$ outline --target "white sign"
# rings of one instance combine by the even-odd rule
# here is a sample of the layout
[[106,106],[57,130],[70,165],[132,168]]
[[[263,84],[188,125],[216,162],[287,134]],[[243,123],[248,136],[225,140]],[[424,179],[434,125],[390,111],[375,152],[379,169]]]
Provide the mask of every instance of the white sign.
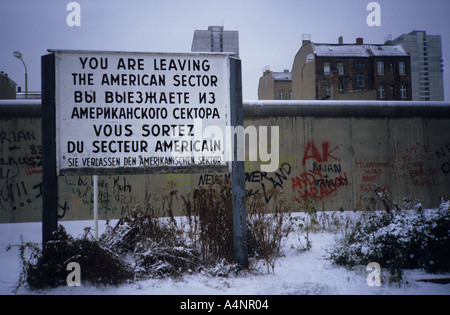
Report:
[[56,59],[56,91],[57,165],[58,175],[71,174],[92,174],[122,172],[149,170],[153,172],[167,172],[169,168],[191,169],[195,166],[215,165],[226,166],[226,147],[223,137],[203,136],[205,128],[212,127],[224,130],[230,123],[230,85],[229,54],[182,54],[69,51],[54,51]]

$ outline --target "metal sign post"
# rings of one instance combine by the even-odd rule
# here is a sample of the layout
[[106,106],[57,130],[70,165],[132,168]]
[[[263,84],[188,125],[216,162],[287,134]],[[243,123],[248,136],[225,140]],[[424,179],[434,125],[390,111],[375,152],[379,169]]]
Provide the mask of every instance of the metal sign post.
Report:
[[[246,208],[245,173],[245,161],[238,161],[239,150],[245,150],[241,146],[244,141],[238,141],[236,134],[232,137],[236,137],[233,142],[232,180],[232,207],[233,211],[234,261],[243,267],[248,269],[248,248],[247,235],[246,212]],[[241,59],[230,58],[230,92],[231,114],[231,125],[234,127],[243,125],[242,83],[241,72]]]
[[42,78],[41,82],[42,86],[42,180],[42,229],[43,235],[42,239],[44,244],[52,238],[52,233],[57,230],[58,214],[58,179],[56,171],[56,124],[55,101],[55,57],[53,53],[48,55],[42,56],[41,60],[42,68]]
[[94,221],[95,239],[98,239],[98,177],[97,175],[93,175],[93,203]]

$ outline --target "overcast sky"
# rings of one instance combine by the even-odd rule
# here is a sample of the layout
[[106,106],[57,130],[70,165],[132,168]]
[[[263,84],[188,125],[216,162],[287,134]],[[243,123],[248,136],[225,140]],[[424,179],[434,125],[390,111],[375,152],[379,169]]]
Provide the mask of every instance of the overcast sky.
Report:
[[15,50],[21,51],[28,68],[30,90],[40,91],[40,57],[47,53],[47,49],[74,49],[167,52],[190,52],[194,29],[206,29],[211,25],[224,25],[226,30],[238,30],[240,38],[240,56],[242,60],[244,100],[257,99],[258,82],[266,65],[274,72],[292,68],[294,56],[300,48],[303,34],[310,34],[312,41],[320,43],[337,43],[338,37],[343,36],[345,43],[353,43],[357,37],[363,37],[365,43],[382,44],[389,34],[394,38],[414,30],[424,30],[429,34],[442,36],[444,67],[445,100],[450,101],[450,0],[377,0],[381,8],[381,26],[367,26],[366,19],[369,13],[366,9],[371,0],[142,0],[77,0],[81,8],[81,26],[69,27],[65,21],[69,12],[65,9],[70,0],[0,0],[0,70],[5,72],[24,89],[24,68],[21,62],[12,55]]

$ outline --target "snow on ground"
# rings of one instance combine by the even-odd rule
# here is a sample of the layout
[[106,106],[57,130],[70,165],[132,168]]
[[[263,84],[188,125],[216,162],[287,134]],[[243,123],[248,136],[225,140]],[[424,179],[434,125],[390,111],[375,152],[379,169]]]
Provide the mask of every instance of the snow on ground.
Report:
[[[284,257],[277,259],[275,266],[274,273],[267,274],[267,267],[260,263],[249,272],[226,278],[213,276],[207,273],[198,273],[185,276],[181,279],[153,279],[122,285],[118,287],[95,287],[91,285],[82,285],[78,287],[61,287],[40,291],[31,291],[26,288],[20,288],[17,294],[44,294],[49,295],[58,294],[143,295],[307,295],[369,295],[376,294],[389,295],[393,294],[404,295],[412,294],[417,295],[450,295],[450,284],[439,284],[415,280],[435,277],[426,274],[421,271],[412,271],[404,272],[409,283],[400,287],[385,285],[378,287],[368,285],[366,281],[369,272],[363,268],[358,271],[350,271],[342,267],[336,266],[326,259],[326,248],[333,244],[336,238],[340,237],[339,233],[324,232],[314,233],[310,235],[312,242],[312,249],[307,252],[300,252],[299,234],[294,231],[284,245]],[[17,248],[6,251],[7,244],[20,244],[20,237],[23,236],[24,241],[41,242],[41,223],[13,223],[11,224],[0,224],[0,294],[5,295],[12,294],[19,278],[20,268],[19,253]],[[89,226],[93,227],[93,221],[62,221],[61,223],[69,233],[76,237],[82,234],[84,227]],[[104,233],[104,221],[99,221],[99,233]],[[304,234],[300,236],[304,245]]]

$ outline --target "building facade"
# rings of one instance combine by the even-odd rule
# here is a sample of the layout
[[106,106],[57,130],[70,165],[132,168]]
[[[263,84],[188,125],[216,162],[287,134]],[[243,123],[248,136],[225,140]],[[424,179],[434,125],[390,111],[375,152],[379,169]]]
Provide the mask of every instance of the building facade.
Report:
[[294,60],[292,71],[292,83],[293,99],[304,100],[411,100],[411,80],[410,57],[400,45],[365,45],[362,38],[358,38],[354,44],[344,44],[340,36],[338,44],[320,44],[305,40]]
[[411,58],[411,72],[412,94],[412,100],[417,101],[444,101],[443,68],[441,35],[427,35],[425,31],[413,31],[408,34],[402,35],[392,41],[395,44],[401,45]]
[[191,50],[193,52],[227,52],[234,53],[238,58],[239,54],[239,35],[238,31],[226,31],[223,26],[209,26],[207,30],[195,30],[192,43]]
[[16,99],[16,90],[17,84],[12,80],[8,77],[9,76],[2,71],[0,73],[0,99]]
[[290,70],[285,70],[282,72],[273,72],[267,69],[263,74],[259,81],[258,90],[258,100],[292,100],[292,78]]

